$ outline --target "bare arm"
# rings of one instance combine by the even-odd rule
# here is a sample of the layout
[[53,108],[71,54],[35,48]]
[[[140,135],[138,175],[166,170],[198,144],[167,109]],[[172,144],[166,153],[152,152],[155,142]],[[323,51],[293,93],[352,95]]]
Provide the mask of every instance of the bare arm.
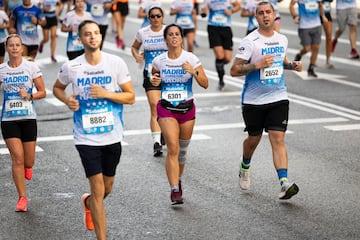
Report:
[[184,70],[193,75],[199,85],[205,89],[209,88],[208,87],[208,79],[205,73],[202,65],[199,66],[195,69],[192,67],[190,63],[186,62],[182,65],[182,66]]
[[290,13],[293,18],[295,23],[298,24],[300,19],[299,18],[299,17],[295,9],[295,5],[297,1],[298,0],[291,0],[289,7]]
[[105,98],[117,103],[126,104],[131,104],[135,103],[135,93],[132,82],[130,81],[120,85],[122,92],[117,92],[109,91],[97,84],[91,84],[90,87],[90,94],[92,98]]
[[57,79],[53,87],[53,92],[54,96],[66,105],[68,106],[68,107],[71,111],[75,111],[79,110],[79,103],[75,98],[76,95],[74,95],[68,96],[65,91],[66,87],[66,85],[64,85]]
[[246,60],[237,58],[236,57],[231,68],[230,72],[231,76],[242,76],[247,74],[256,70],[256,68],[255,64],[249,64]]
[[131,52],[137,63],[141,63],[144,59],[144,56],[142,52],[142,55],[139,51],[142,44],[143,43],[141,43],[136,40],[135,39],[131,47]]
[[273,64],[274,60],[274,56],[272,55],[264,55],[260,60],[260,61],[253,63],[248,63],[248,61],[244,59],[236,58],[235,59],[230,72],[232,77],[233,76],[242,76],[247,75],[247,74],[256,70],[271,66]]

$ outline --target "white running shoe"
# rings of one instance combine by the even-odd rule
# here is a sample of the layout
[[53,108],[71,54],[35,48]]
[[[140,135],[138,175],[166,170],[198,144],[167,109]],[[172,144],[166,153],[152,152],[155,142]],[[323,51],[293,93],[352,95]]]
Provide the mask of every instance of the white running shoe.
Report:
[[290,183],[286,181],[286,183],[285,181],[281,187],[281,190],[279,194],[279,199],[283,200],[290,199],[292,196],[296,195],[299,191],[299,187],[294,183]]
[[240,168],[239,175],[239,179],[240,177],[239,182],[240,188],[243,190],[248,190],[250,187],[250,172],[248,171],[244,171],[241,169]]

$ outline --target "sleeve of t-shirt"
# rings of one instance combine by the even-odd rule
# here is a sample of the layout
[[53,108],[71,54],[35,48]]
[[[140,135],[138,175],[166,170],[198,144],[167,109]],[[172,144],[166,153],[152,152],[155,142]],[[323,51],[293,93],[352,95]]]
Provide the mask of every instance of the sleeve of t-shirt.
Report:
[[241,59],[248,60],[250,59],[252,54],[253,46],[252,42],[248,39],[245,38],[245,39],[241,41],[239,46],[236,52],[235,57]]
[[123,84],[127,82],[131,81],[131,78],[128,67],[124,60],[119,58],[118,61],[120,62],[115,66],[120,66],[116,69],[118,69],[117,74],[117,80],[116,80],[119,85]]
[[70,83],[69,74],[69,62],[67,62],[63,64],[58,73],[57,78],[60,82],[60,83],[64,85],[68,85]]
[[34,79],[38,78],[38,77],[42,76],[42,73],[40,69],[35,63],[31,62],[29,62],[31,66],[32,71],[31,74],[31,78]]

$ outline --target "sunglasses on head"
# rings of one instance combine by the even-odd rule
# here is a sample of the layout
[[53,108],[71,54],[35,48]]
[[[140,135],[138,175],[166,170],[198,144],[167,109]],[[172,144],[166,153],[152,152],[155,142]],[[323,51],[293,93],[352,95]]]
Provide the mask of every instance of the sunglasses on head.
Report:
[[163,16],[159,14],[156,15],[150,15],[151,20],[152,19],[156,18],[160,18]]

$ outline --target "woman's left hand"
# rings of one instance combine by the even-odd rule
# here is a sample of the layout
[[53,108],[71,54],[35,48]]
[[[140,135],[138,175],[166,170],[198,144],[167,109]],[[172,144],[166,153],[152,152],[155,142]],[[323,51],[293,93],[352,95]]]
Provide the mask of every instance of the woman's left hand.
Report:
[[23,88],[20,88],[19,95],[21,98],[29,100],[28,99],[29,95],[27,91]]
[[183,69],[189,73],[193,75],[195,74],[195,70],[194,70],[189,62],[185,62],[182,66]]

